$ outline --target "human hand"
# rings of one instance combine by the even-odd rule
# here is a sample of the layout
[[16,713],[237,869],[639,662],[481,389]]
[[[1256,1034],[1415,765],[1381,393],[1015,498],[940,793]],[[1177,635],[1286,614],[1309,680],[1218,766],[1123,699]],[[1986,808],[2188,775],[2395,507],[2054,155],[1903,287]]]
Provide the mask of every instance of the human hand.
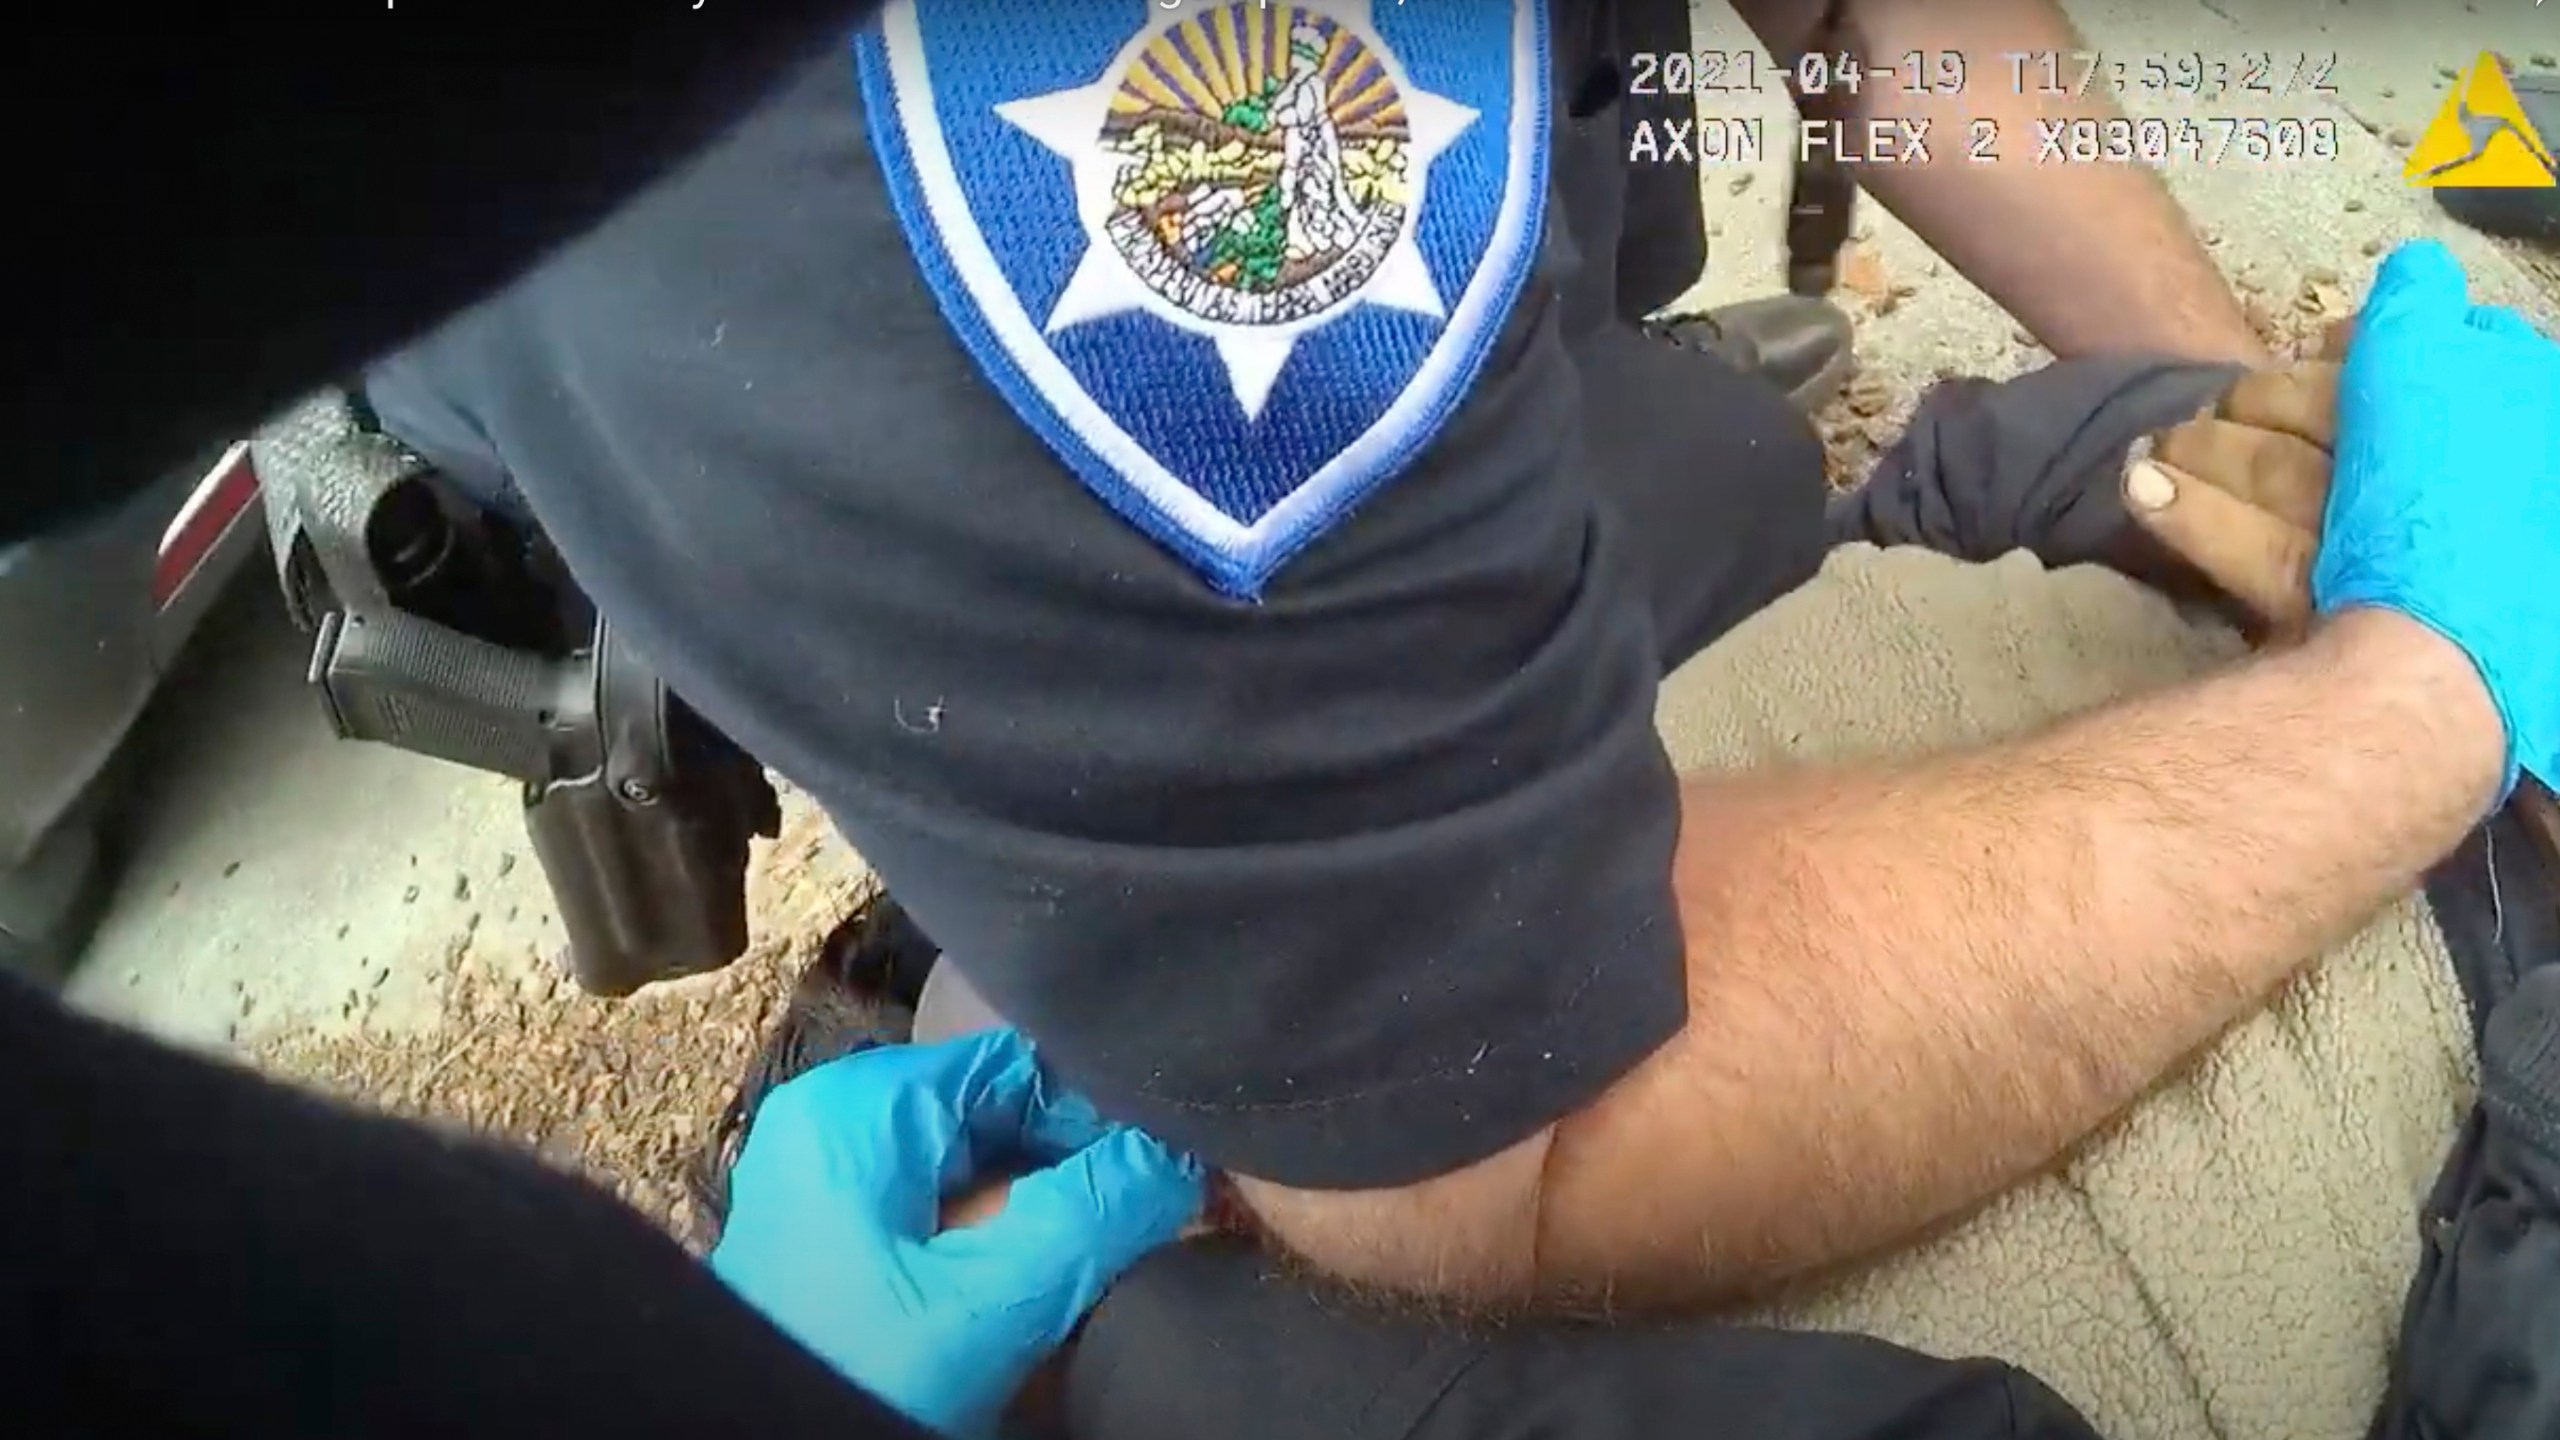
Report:
[[2560,563],[2560,347],[2512,310],[2471,304],[2461,267],[2439,242],[2405,244],[2383,262],[2362,309],[2340,378],[2337,450],[2310,591],[2319,614],[2362,606],[2394,610],[2430,628],[2461,650],[2478,671],[2503,722],[2509,753],[2502,798],[2522,771],[2549,782],[2560,770],[2560,588],[2550,574]]
[[2311,620],[2310,574],[2330,488],[2340,366],[2347,331],[2337,327],[2318,358],[2243,374],[2208,412],[2152,437],[2149,454],[2126,466],[2122,479],[2125,510],[2173,559],[2239,607],[2243,627],[2255,640],[2280,644],[2299,639]]
[[[1019,1032],[1001,1028],[937,1044],[881,1047],[831,1061],[775,1089],[764,1101],[731,1174],[731,1213],[709,1263],[723,1281],[833,1368],[948,1436],[987,1436],[1020,1383],[1063,1341],[1117,1273],[1178,1233],[1202,1203],[1201,1170],[1140,1131],[1104,1123],[1088,1104],[1047,1080]],[[942,1200],[1010,1167],[1040,1166],[1012,1179],[1000,1209],[962,1228],[937,1231]]]

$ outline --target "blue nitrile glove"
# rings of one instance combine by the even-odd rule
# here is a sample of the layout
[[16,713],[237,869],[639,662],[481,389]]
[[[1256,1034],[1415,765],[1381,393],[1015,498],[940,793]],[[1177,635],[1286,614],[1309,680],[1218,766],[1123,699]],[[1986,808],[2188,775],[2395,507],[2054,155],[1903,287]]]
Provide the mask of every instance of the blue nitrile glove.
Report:
[[2440,242],[2405,244],[2382,263],[2357,322],[2342,373],[2333,479],[2310,587],[2320,613],[2367,605],[2397,611],[2426,625],[2461,649],[2479,671],[2501,716],[2509,742],[2503,797],[2520,769],[2548,782],[2560,777],[2560,347],[2511,310],[2471,304],[2459,263]]
[[[1020,1033],[1004,1028],[930,1045],[891,1046],[839,1058],[777,1087],[762,1103],[731,1175],[731,1212],[709,1264],[730,1287],[839,1372],[946,1436],[987,1436],[1008,1400],[1129,1263],[1174,1238],[1203,1202],[1201,1170],[1142,1132],[1102,1122],[1090,1105],[1045,1079]],[[1003,1172],[1006,1162],[1038,1168],[1013,1181],[1003,1209],[979,1223],[936,1234],[939,1201]]]

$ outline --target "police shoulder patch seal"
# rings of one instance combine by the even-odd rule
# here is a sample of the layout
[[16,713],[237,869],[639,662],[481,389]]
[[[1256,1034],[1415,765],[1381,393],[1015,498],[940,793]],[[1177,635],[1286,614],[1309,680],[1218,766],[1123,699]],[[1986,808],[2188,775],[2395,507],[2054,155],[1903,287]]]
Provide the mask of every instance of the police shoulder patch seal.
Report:
[[1109,0],[895,0],[855,46],[870,129],[905,232],[948,320],[994,385],[1092,491],[1229,595],[1253,598],[1284,562],[1413,460],[1461,403],[1525,283],[1540,239],[1549,156],[1546,0]]

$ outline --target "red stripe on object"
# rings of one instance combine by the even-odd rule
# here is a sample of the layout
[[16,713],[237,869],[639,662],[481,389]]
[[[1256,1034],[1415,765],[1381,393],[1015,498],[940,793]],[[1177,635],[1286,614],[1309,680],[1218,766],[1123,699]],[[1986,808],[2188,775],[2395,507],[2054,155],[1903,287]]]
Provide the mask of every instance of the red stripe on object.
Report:
[[156,558],[151,582],[154,608],[165,609],[185,588],[231,528],[255,500],[260,490],[246,442],[231,446],[206,475],[164,533]]

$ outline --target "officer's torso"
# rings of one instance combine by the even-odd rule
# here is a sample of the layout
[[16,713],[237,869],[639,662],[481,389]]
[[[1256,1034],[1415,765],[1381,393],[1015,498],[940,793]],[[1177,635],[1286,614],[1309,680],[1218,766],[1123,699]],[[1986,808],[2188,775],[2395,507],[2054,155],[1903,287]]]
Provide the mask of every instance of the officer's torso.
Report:
[[[1396,587],[1394,560],[1420,534],[1464,533],[1483,636],[1504,634],[1503,607],[1558,612],[1582,586],[1589,494],[1553,481],[1578,443],[1572,362],[1552,316],[1554,277],[1575,265],[1569,239],[1554,232],[1471,397],[1420,459],[1281,572],[1257,604],[1213,596],[1195,572],[1099,502],[1017,416],[969,357],[916,270],[868,136],[850,54],[818,60],[719,147],[504,295],[382,369],[370,384],[387,419],[448,406],[488,440],[580,581],[697,704],[764,759],[817,791],[842,820],[878,785],[952,799],[933,774],[874,757],[935,705],[955,716],[985,673],[1073,688],[1123,684],[1162,691],[1164,674],[1283,672],[1255,660],[1257,646],[1303,646],[1299,623]],[[1183,699],[1159,723],[1167,753],[1150,780],[1174,783],[1229,762],[1211,740],[1264,698],[1228,689]],[[997,733],[973,765],[1055,767],[1052,757],[1006,745]],[[1383,680],[1393,658],[1344,653],[1339,664]],[[1517,662],[1488,654],[1488,674]]]

